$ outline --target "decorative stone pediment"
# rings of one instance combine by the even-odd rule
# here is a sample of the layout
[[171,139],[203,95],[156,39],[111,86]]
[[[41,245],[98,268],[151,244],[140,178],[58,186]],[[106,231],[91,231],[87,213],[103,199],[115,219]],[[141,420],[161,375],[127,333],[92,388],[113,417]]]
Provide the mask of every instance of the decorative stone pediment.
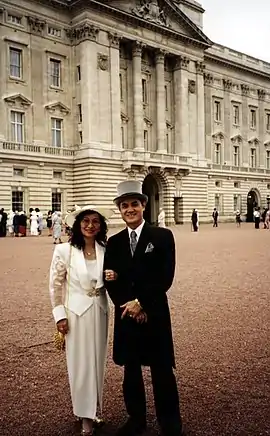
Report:
[[265,148],[266,147],[270,147],[270,140],[266,141],[264,143]]
[[33,102],[21,94],[15,94],[10,96],[4,97],[4,101],[8,103],[11,107],[12,106],[19,108],[20,107],[25,108],[29,107],[32,103]]
[[60,113],[66,115],[70,113],[70,109],[62,103],[60,102],[54,102],[56,103],[52,103],[45,106],[46,109],[51,113],[59,112]]
[[258,138],[254,136],[255,137],[250,138],[248,141],[249,144],[258,145],[260,142]]
[[152,122],[150,119],[151,118],[149,118],[145,115],[143,119],[144,119],[144,123],[145,122],[147,126],[152,126],[153,123]]
[[125,113],[121,111],[121,119],[123,123],[128,123],[129,119],[129,118]]
[[180,34],[186,37],[206,45],[211,47],[212,43],[209,39],[195,23],[178,7],[173,0],[108,0],[105,2],[114,8],[133,15],[135,19],[136,17],[150,24],[157,25]]
[[212,135],[212,136],[215,141],[220,141],[224,140],[224,136],[223,132],[219,131],[215,133]]
[[234,143],[239,144],[243,142],[243,137],[239,134],[237,135],[236,135],[232,137],[231,136],[231,141]]

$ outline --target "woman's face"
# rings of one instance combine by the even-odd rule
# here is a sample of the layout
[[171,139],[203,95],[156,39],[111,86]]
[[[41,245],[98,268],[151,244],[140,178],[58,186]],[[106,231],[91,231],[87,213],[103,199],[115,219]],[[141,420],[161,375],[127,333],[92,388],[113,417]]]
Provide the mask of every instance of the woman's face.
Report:
[[95,238],[98,233],[100,232],[100,228],[101,224],[99,216],[97,213],[90,213],[86,215],[85,215],[81,222],[81,229],[82,235],[86,238]]

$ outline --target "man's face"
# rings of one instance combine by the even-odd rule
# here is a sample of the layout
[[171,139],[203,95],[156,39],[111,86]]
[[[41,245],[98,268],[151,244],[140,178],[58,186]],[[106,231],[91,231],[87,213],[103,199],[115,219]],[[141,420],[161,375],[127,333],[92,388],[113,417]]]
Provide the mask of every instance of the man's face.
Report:
[[124,200],[120,203],[119,208],[122,218],[130,228],[136,229],[142,222],[143,220],[143,213],[145,209],[145,203],[140,203],[142,202],[138,199],[134,198],[131,197]]

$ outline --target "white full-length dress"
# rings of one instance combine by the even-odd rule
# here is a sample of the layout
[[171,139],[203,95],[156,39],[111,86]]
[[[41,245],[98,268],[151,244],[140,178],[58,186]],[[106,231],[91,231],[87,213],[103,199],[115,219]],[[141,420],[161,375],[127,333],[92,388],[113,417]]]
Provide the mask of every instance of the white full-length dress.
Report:
[[[67,317],[69,324],[69,332],[66,337],[66,355],[73,410],[75,416],[93,419],[96,417],[98,405],[102,410],[102,400],[105,366],[107,351],[108,326],[109,308],[107,295],[103,285],[103,271],[104,249],[96,242],[96,261],[86,261],[82,251],[73,247],[67,242],[55,248],[50,271],[50,292],[55,322]],[[97,292],[100,296],[90,296]]]
[[33,211],[30,217],[30,232],[32,236],[38,236],[38,215],[35,213]]

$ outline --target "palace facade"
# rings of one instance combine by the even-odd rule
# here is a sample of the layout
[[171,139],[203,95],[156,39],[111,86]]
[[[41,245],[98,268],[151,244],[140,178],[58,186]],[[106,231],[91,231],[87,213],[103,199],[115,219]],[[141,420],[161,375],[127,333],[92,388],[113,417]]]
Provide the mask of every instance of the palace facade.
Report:
[[[117,183],[128,178],[135,178],[143,182],[144,192],[150,196],[145,218],[155,223],[159,207],[165,208],[167,224],[188,222],[193,208],[199,209],[200,221],[209,221],[214,207],[218,208],[222,220],[231,220],[237,208],[249,218],[255,205],[266,207],[270,201],[270,64],[223,46],[212,43],[203,32],[203,8],[194,0],[163,0],[157,1],[115,0],[20,0],[1,0],[0,5],[0,52],[1,56],[0,109],[0,206],[6,209],[27,210],[31,207],[38,207],[44,212],[53,209],[60,209],[64,212],[75,204],[111,205],[116,193]],[[117,210],[110,223],[117,225],[120,221]]]

